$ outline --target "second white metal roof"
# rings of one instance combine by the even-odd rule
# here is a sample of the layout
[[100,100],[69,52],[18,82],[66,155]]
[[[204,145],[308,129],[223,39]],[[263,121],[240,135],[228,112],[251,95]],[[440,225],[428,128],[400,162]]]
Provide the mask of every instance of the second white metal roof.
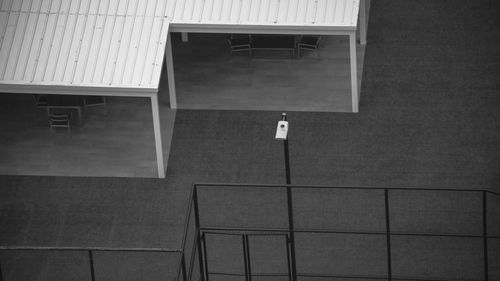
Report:
[[359,0],[176,0],[170,0],[167,9],[172,31],[215,32],[220,31],[238,33],[250,32],[261,33],[293,33],[336,34],[340,31],[349,31],[356,30],[359,10]]

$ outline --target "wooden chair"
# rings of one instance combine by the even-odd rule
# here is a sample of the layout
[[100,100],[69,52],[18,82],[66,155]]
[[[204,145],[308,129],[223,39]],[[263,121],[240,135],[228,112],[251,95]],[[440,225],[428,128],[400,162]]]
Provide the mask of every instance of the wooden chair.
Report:
[[242,51],[248,51],[249,55],[250,58],[251,56],[251,35],[249,34],[231,34],[227,40],[229,44],[231,49],[231,53]]
[[49,127],[53,130],[56,128],[67,128],[68,133],[70,133],[70,116],[67,114],[54,113],[50,113],[49,116]]
[[300,56],[300,51],[301,49],[310,50],[317,50],[319,46],[319,44],[321,37],[320,35],[304,35],[297,44],[297,54],[299,58]]
[[37,108],[43,108],[47,106],[48,104],[48,100],[47,95],[35,94],[33,95]]

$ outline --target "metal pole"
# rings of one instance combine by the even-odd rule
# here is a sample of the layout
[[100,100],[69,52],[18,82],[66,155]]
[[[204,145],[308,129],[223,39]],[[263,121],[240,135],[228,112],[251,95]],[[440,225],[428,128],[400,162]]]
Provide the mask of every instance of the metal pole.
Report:
[[389,202],[388,189],[384,189],[385,205],[385,209],[386,229],[386,234],[387,254],[387,267],[388,281],[392,281],[392,268],[391,247],[391,238],[390,221]]
[[195,230],[197,235],[198,253],[199,261],[200,277],[201,281],[208,281],[208,276],[207,271],[206,264],[204,261],[206,258],[206,256],[204,260],[204,255],[206,255],[205,251],[204,242],[202,246],[202,241],[203,237],[200,230],[199,210],[198,208],[197,187],[195,184],[193,187],[193,202],[194,206],[195,224]]
[[291,265],[290,250],[290,244],[289,237],[290,236],[286,235],[286,243],[287,255],[288,263],[287,261],[288,271],[288,280],[291,281],[292,281]]
[[[287,195],[288,217],[289,228],[290,238],[290,256],[291,262],[292,280],[295,281],[297,280],[296,263],[295,249],[294,228],[293,210],[292,199],[291,181],[290,168],[289,152],[288,137],[288,133],[284,143],[285,170],[286,181],[287,187],[286,186]],[[282,121],[287,121],[287,117],[286,113],[282,113]]]
[[485,281],[489,281],[489,277],[488,258],[488,247],[487,226],[487,196],[486,191],[482,191],[483,203],[483,244],[484,264],[484,271]]
[[[284,141],[284,150],[285,164],[285,168],[286,184],[290,185],[291,184],[290,165],[289,154],[288,135]],[[287,117],[286,113],[282,113],[282,121],[287,121]]]
[[252,279],[251,273],[250,256],[249,248],[248,235],[244,234],[242,236],[243,249],[244,255],[245,271],[245,275],[246,281],[251,281]]
[[[202,233],[201,238],[200,240],[204,243],[202,243],[203,247],[203,251],[202,253],[204,258],[201,259],[204,261],[203,266],[204,271],[203,272],[204,275],[201,276],[205,276],[201,279],[203,281],[203,279],[204,278],[205,281],[209,281],[208,264],[207,252],[206,247],[206,237],[204,233]],[[200,267],[201,268],[202,268],[201,264]]]
[[92,252],[90,249],[88,252],[89,260],[90,272],[91,276],[91,280],[93,281],[97,280],[95,278],[95,274],[93,258]]
[[187,281],[186,265],[185,261],[185,257],[184,250],[181,255],[181,263],[182,271],[183,281]]

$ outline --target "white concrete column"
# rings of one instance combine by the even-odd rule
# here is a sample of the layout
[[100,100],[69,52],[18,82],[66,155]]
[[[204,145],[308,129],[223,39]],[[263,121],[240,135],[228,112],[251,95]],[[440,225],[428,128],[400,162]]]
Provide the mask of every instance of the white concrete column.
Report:
[[360,12],[359,10],[360,18],[360,42],[363,46],[364,45],[366,44],[367,30],[367,1],[369,0],[361,0],[360,3]]
[[158,98],[158,94],[153,94],[151,97],[151,101],[153,120],[154,133],[155,141],[156,153],[158,172],[158,178],[165,178],[165,168],[163,158],[163,150],[161,136],[161,131],[159,111]]
[[188,33],[186,32],[182,32],[181,34],[182,42],[188,42],[189,38],[188,40]]
[[166,65],[167,70],[168,86],[169,90],[170,106],[173,110],[177,108],[176,93],[175,85],[174,70],[173,63],[172,50],[172,46],[170,33],[169,32],[167,39],[165,55]]
[[358,112],[359,100],[357,76],[357,63],[356,40],[356,32],[354,31],[349,35],[350,41],[350,57],[351,79],[351,84],[352,106],[352,111],[354,112]]

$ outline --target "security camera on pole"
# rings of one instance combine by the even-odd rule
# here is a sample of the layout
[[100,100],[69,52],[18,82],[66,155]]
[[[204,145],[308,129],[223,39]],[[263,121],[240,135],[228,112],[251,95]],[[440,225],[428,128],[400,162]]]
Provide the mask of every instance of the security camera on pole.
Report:
[[289,228],[290,262],[291,280],[295,281],[297,280],[296,263],[295,251],[294,234],[294,221],[293,217],[292,194],[291,186],[290,165],[289,158],[288,135],[288,129],[289,127],[286,113],[282,113],[282,120],[278,122],[275,139],[278,140],[283,140],[284,147],[285,165],[285,169],[287,197]]
[[288,136],[288,129],[289,127],[286,113],[282,113],[282,120],[278,122],[278,124],[275,138],[278,140],[283,140],[284,142],[285,167],[286,177],[286,184],[291,184],[290,169],[289,157]]

